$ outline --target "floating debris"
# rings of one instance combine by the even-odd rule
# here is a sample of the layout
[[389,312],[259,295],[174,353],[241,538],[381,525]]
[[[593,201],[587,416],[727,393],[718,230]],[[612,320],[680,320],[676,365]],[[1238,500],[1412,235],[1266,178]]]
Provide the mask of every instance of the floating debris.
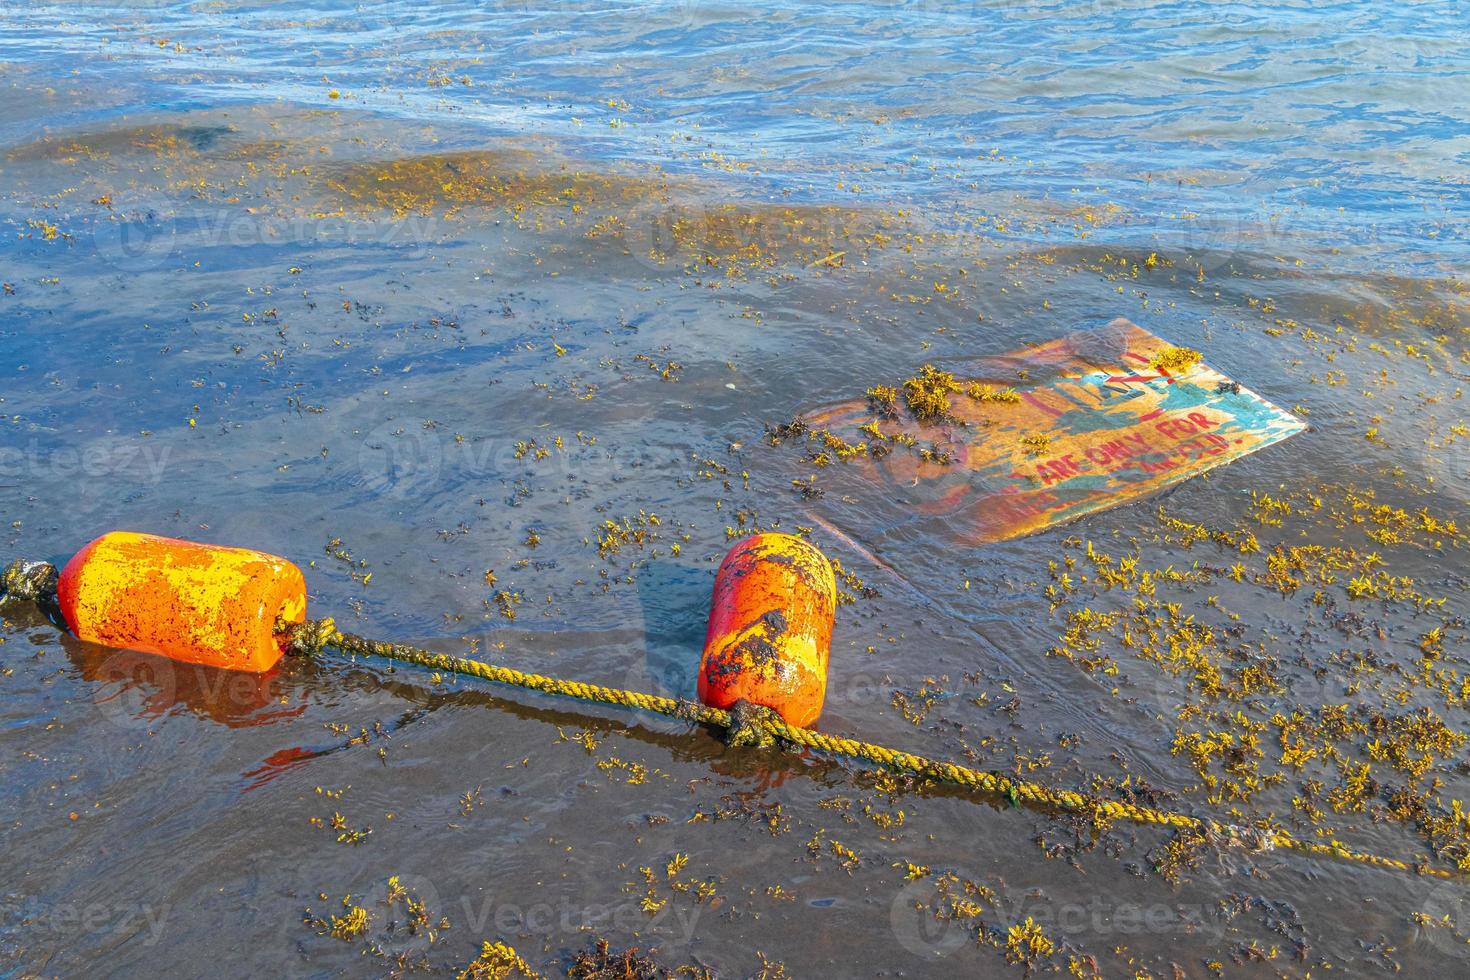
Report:
[[[1121,318],[1101,329],[1070,334],[1049,343],[973,364],[974,380],[959,381],[955,373],[927,364],[902,387],[912,422],[899,417],[891,388],[871,387],[864,398],[804,414],[805,423],[817,432],[862,434],[869,444],[915,444],[920,433],[939,431],[947,443],[905,453],[868,454],[854,460],[852,476],[841,485],[846,496],[890,508],[898,487],[916,509],[870,520],[889,534],[915,519],[944,522],[944,535],[971,544],[1016,537],[1131,501],[1304,431],[1306,424],[1200,363],[1198,352],[1170,346],[1147,331]],[[998,383],[1006,379],[1024,379],[1024,388]],[[971,396],[967,402],[950,398],[961,391]]]

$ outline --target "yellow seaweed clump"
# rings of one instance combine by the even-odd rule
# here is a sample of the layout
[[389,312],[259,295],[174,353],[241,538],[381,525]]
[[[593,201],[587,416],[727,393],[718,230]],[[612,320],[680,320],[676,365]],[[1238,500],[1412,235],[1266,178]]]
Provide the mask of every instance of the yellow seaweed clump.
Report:
[[1028,454],[1033,456],[1045,454],[1050,450],[1051,437],[1045,433],[1033,433],[1021,437],[1019,442]]
[[457,975],[457,980],[505,980],[513,975],[533,980],[541,980],[542,975],[538,973],[510,946],[502,942],[487,942],[483,942],[480,954]]
[[1020,394],[1012,388],[1002,388],[998,389],[990,385],[972,381],[966,385],[965,392],[971,399],[983,403],[1016,403],[1020,401]]
[[1173,373],[1181,372],[1199,363],[1202,359],[1202,355],[1199,351],[1187,348],[1177,347],[1170,347],[1159,352],[1151,362],[1151,366],[1157,370]]
[[877,385],[867,389],[866,395],[873,410],[882,417],[891,419],[897,417],[897,403],[898,393],[895,388],[885,385]]
[[1056,948],[1054,942],[1045,935],[1040,926],[1035,923],[1032,917],[1027,916],[1025,922],[1009,927],[1005,945],[1005,955],[1008,962],[1025,965],[1029,971],[1032,964],[1041,958],[1051,956]]
[[366,909],[355,905],[350,907],[345,915],[341,916],[332,915],[330,918],[329,933],[332,937],[345,941],[349,941],[364,933],[367,929],[369,921],[369,915]]
[[951,405],[949,395],[963,390],[951,372],[937,370],[932,364],[924,364],[918,374],[903,383],[904,396],[909,408],[920,421],[929,421],[943,417],[948,413]]

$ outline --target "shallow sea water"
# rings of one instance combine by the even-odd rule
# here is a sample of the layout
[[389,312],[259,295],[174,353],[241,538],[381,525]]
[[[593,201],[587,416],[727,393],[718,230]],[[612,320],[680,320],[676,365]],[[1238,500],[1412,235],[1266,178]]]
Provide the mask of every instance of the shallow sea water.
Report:
[[[1464,4],[955,3],[351,4],[9,4],[0,9],[0,501],[5,557],[64,558],[116,526],[261,548],[303,565],[317,613],[356,632],[604,684],[691,697],[714,569],[733,537],[752,529],[805,530],[862,583],[838,613],[823,729],[1030,778],[1451,867],[1470,852],[1454,803],[1470,794],[1465,733],[1470,341],[1466,285],[1470,99]],[[688,726],[364,662],[290,660],[262,679],[230,676],[73,642],[31,608],[8,605],[0,638],[0,976],[455,974],[495,940],[552,976],[597,938],[728,976],[1060,974],[1118,976],[1457,975],[1470,960],[1470,884],[1233,846],[1177,847],[1156,827],[1097,826],[808,757],[735,750]],[[1310,422],[1310,431],[1168,492],[1029,537],[974,549],[929,524],[883,536],[840,472],[764,435],[807,409],[1119,317],[1129,317]],[[1008,931],[1030,919],[1051,946],[1027,965]],[[357,935],[329,935],[354,906],[369,916]],[[1104,584],[1127,561],[1150,577]],[[428,910],[419,920],[390,875]]]

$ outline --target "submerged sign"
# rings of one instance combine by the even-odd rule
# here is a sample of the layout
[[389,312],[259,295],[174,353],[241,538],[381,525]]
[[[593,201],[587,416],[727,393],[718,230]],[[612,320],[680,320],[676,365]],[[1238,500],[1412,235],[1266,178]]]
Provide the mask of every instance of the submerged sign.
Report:
[[[862,523],[885,535],[919,522],[941,522],[943,535],[977,543],[1017,537],[1134,500],[1290,437],[1306,428],[1305,423],[1135,324],[1121,318],[1102,328],[1070,334],[1042,345],[969,364],[954,381],[948,406],[930,421],[921,421],[901,403],[847,402],[804,415],[812,429],[852,445],[865,442],[865,452],[850,455],[850,464],[829,488],[827,512],[846,506],[861,508]],[[853,526],[847,514],[830,513],[841,525]]]

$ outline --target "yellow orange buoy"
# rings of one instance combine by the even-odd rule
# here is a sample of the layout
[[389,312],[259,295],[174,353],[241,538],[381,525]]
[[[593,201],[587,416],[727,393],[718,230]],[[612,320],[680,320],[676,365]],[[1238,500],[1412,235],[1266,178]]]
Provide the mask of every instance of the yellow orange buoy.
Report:
[[76,554],[61,571],[56,589],[60,610],[71,630],[83,641],[159,654],[179,661],[260,673],[273,667],[284,651],[273,630],[278,616],[289,622],[304,622],[307,602],[304,578],[298,567],[284,559],[258,551],[204,544],[140,533],[112,531],[93,541]]
[[727,554],[717,573],[707,634],[698,680],[698,697],[707,705],[727,709],[742,699],[775,710],[789,724],[807,727],[820,716],[826,690],[830,640],[834,619],[836,591],[832,566],[819,549],[804,539],[784,534],[759,534],[741,541]]

